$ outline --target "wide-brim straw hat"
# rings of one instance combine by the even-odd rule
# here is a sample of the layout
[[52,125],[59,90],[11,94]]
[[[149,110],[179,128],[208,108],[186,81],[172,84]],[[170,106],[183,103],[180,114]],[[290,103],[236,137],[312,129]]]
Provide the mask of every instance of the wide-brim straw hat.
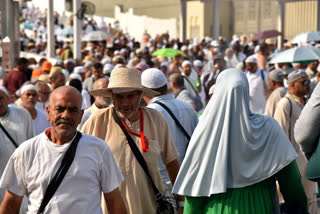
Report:
[[103,96],[112,97],[112,90],[115,89],[120,89],[137,90],[142,91],[144,96],[154,96],[159,94],[159,93],[151,89],[145,88],[142,86],[141,81],[141,71],[140,71],[136,69],[122,66],[117,68],[115,68],[111,73],[108,88],[99,89],[90,91],[88,92],[93,96]]

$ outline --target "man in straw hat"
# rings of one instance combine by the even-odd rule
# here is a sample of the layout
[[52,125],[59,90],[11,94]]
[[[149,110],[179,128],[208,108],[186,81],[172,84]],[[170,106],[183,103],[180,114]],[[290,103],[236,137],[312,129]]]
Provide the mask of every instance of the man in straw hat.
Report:
[[309,213],[317,213],[317,203],[316,198],[317,188],[317,184],[306,179],[306,170],[308,162],[306,158],[302,152],[294,137],[294,127],[296,122],[300,115],[303,108],[306,103],[305,96],[309,94],[310,88],[310,81],[305,71],[301,69],[299,69],[291,72],[288,76],[288,82],[289,88],[287,94],[279,102],[275,111],[274,117],[280,125],[288,137],[296,151],[299,156],[296,160],[300,172],[302,176],[302,181],[308,200]]
[[[134,69],[121,66],[112,70],[108,88],[105,88],[91,91],[90,94],[94,96],[112,96],[114,108],[108,108],[97,111],[95,111],[84,125],[82,131],[105,140],[109,145],[125,181],[120,184],[120,190],[121,194],[124,199],[127,210],[131,213],[156,213],[157,207],[153,189],[149,179],[140,165],[130,147],[124,131],[130,134],[134,144],[137,146],[146,163],[152,179],[159,192],[163,194],[163,188],[159,171],[158,162],[160,156],[167,169],[171,182],[174,183],[179,169],[178,154],[165,119],[160,113],[155,110],[139,106],[142,96],[153,96],[159,93],[141,86],[141,71]],[[183,202],[183,197],[178,199]],[[182,212],[183,208],[179,210]]]

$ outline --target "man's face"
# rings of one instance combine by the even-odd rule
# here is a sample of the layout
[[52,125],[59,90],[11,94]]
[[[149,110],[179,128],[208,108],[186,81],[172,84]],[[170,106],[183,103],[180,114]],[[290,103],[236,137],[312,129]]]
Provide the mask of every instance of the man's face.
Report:
[[319,61],[314,61],[316,62],[313,62],[309,64],[309,68],[312,70],[316,70],[319,64]]
[[66,94],[60,93],[58,94],[53,94],[56,95],[50,99],[50,105],[46,107],[47,114],[47,118],[50,122],[54,132],[58,135],[64,137],[68,137],[74,134],[79,123],[80,123],[83,113],[81,109],[81,97],[68,93]]
[[57,88],[65,85],[65,78],[64,74],[62,74],[58,76],[58,78],[51,83],[52,88],[55,89]]
[[142,96],[142,92],[140,91],[131,91],[133,92],[120,93],[114,94],[113,92],[112,96],[113,100],[113,104],[118,115],[123,119],[129,119],[135,116],[139,108],[139,106]]
[[21,93],[21,98],[22,104],[24,108],[30,109],[34,108],[38,99],[38,95],[36,91],[32,90],[26,90],[22,95]]
[[257,64],[255,63],[247,63],[246,61],[245,66],[246,64],[246,69],[251,73],[255,73],[257,70]]
[[294,87],[295,95],[298,96],[304,96],[309,94],[310,92],[310,81],[308,77],[304,77],[302,78],[301,78],[294,82]]
[[9,102],[8,97],[4,92],[0,90],[0,117],[1,117],[5,116],[8,110],[8,106]]
[[38,95],[39,95],[38,97],[38,101],[44,103],[48,101],[50,93],[51,93],[49,86],[46,84],[41,84],[41,85],[37,87],[39,92]]
[[98,68],[100,69],[93,68],[93,73],[94,77],[96,80],[102,77],[103,73],[102,69]]
[[216,67],[220,70],[218,71],[223,71],[225,69],[226,65],[226,61],[223,59],[216,59],[215,62],[215,67]]
[[271,90],[274,90],[274,86],[273,82],[269,76],[267,77],[269,85]]
[[183,71],[186,76],[189,76],[192,70],[192,68],[190,64],[185,65],[183,67]]

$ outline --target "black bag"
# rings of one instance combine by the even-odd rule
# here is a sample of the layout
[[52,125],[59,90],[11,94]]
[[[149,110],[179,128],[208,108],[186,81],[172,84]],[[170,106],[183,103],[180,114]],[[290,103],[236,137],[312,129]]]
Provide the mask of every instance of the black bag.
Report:
[[75,137],[68,149],[65,153],[64,155],[60,166],[56,173],[50,182],[47,188],[38,211],[37,214],[39,214],[43,213],[46,206],[49,202],[58,188],[67,172],[71,165],[74,159],[78,143],[81,137],[82,136],[80,132],[77,132]]
[[158,189],[155,185],[150,174],[146,163],[142,155],[137,146],[129,134],[126,130],[117,114],[116,113],[115,109],[113,107],[113,117],[116,123],[119,125],[123,132],[126,136],[129,145],[135,157],[143,169],[147,176],[152,186],[156,202],[157,202],[157,214],[175,214],[174,209],[170,202],[160,193]]

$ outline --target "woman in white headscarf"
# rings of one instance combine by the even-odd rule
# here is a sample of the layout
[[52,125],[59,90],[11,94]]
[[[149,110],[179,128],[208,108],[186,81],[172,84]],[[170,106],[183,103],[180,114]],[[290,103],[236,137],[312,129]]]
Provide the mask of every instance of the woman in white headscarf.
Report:
[[297,154],[286,136],[276,121],[272,117],[252,113],[249,108],[249,88],[247,79],[243,72],[237,69],[227,69],[220,74],[215,85],[215,91],[204,112],[193,134],[184,160],[173,188],[173,192],[186,197],[184,213],[203,213],[228,214],[279,213],[275,188],[275,176],[280,184],[280,189],[283,194],[285,201],[307,212],[307,199],[301,183],[301,177],[295,161]]

